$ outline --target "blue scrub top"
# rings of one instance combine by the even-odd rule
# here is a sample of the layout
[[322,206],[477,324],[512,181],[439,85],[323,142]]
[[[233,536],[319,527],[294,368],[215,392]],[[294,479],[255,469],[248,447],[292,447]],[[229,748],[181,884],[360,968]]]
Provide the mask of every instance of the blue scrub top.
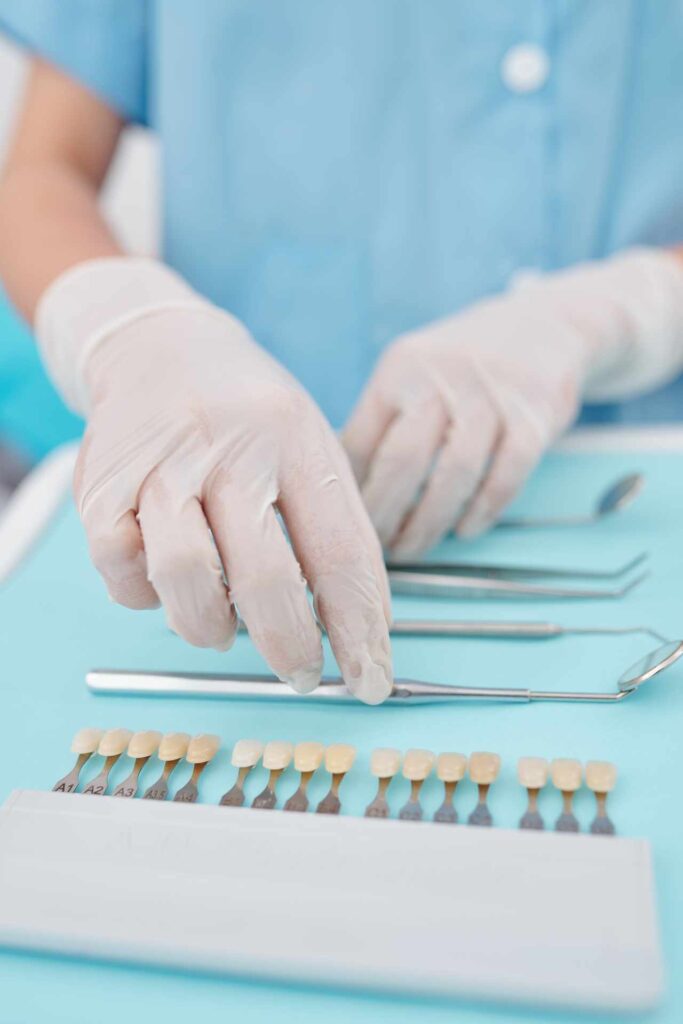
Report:
[[[343,422],[380,352],[394,336],[505,288],[518,269],[552,270],[636,244],[668,245],[683,240],[683,2],[676,0],[507,0],[259,0],[0,0],[0,25],[24,46],[43,55],[83,82],[129,119],[148,125],[159,134],[163,150],[164,258],[203,293],[244,320],[256,337],[306,385],[337,427]],[[590,414],[600,419],[667,418],[683,409],[683,387],[676,385],[654,397]]]

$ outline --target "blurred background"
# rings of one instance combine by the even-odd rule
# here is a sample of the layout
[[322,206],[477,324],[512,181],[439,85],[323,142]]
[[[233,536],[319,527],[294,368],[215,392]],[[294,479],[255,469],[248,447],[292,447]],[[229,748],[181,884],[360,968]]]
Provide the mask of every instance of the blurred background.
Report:
[[[57,444],[77,437],[82,432],[82,422],[66,409],[43,372],[29,330],[12,310],[0,288],[0,506],[25,471]],[[158,230],[156,197],[158,193],[157,157],[154,140],[149,132],[136,128],[128,129],[102,198],[105,211],[117,234],[131,251],[141,254],[154,254],[157,249]],[[27,66],[23,54],[0,37],[0,166],[4,159],[13,125],[19,109]]]

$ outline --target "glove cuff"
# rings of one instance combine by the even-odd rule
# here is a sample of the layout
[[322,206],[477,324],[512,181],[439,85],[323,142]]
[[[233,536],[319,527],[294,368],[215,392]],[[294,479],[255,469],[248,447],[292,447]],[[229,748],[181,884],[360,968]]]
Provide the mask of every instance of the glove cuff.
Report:
[[68,406],[77,413],[87,414],[89,402],[86,369],[91,355],[102,343],[131,322],[162,310],[196,308],[204,310],[213,308],[174,272],[154,259],[130,257],[114,257],[88,261],[74,266],[59,276],[42,295],[36,311],[35,330],[39,350],[49,375]]

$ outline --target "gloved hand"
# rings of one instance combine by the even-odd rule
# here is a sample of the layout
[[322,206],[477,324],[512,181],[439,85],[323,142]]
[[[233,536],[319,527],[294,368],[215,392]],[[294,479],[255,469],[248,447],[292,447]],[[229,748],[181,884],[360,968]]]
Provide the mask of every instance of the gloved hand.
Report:
[[[121,258],[83,263],[59,277],[42,299],[37,314],[37,335],[52,376],[73,408],[85,412],[88,423],[75,474],[75,493],[93,560],[115,601],[135,610],[164,604],[169,625],[192,644],[226,650],[236,636],[236,605],[253,641],[276,674],[302,693],[319,683],[323,658],[320,632],[306,595],[307,580],[346,683],[363,702],[380,703],[392,687],[388,626],[390,602],[381,551],[340,443],[313,401],[285,370],[254,342],[240,322],[204,301],[168,269],[152,261]],[[291,548],[278,519],[278,511],[291,539]]]
[[537,278],[500,297],[481,302],[465,312],[399,338],[384,353],[342,436],[373,522],[384,545],[397,557],[407,557],[430,547],[454,527],[461,536],[474,536],[491,526],[518,491],[545,450],[574,421],[583,400],[613,400],[650,388],[676,375],[683,367],[683,262],[673,254],[641,248],[612,259]]

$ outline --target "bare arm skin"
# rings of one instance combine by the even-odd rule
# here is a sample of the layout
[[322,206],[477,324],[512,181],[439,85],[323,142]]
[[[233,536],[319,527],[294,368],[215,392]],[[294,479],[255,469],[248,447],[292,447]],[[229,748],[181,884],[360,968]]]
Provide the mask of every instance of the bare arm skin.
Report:
[[45,62],[35,61],[31,68],[24,103],[0,183],[0,276],[15,307],[31,323],[40,296],[54,279],[71,266],[88,259],[118,255],[122,251],[98,210],[97,197],[116,149],[124,121],[96,96]]

